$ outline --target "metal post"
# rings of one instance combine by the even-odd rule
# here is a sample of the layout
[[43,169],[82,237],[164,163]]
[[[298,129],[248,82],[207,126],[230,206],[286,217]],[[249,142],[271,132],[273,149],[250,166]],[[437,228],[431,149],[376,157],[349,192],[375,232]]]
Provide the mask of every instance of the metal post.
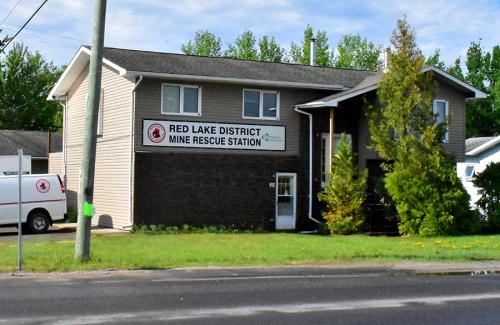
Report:
[[75,259],[78,261],[87,261],[90,256],[91,220],[93,213],[93,198],[96,148],[96,139],[98,114],[100,98],[102,65],[104,38],[106,6],[106,0],[95,0],[93,36],[90,60],[89,77],[88,97],[85,123],[84,136],[78,205],[78,219],[75,246]]
[[22,159],[23,161],[23,150],[19,148],[18,153],[18,272],[23,272],[22,246],[22,184],[23,164]]

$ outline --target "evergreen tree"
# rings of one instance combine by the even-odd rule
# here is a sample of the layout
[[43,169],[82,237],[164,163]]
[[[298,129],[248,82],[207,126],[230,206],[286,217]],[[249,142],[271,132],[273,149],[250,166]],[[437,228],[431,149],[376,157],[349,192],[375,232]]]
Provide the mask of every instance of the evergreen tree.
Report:
[[214,34],[208,31],[197,31],[195,35],[194,41],[190,41],[182,46],[182,51],[184,54],[202,56],[214,57],[218,57],[222,56],[221,47],[221,39]]
[[359,231],[364,221],[364,214],[362,206],[366,197],[367,170],[359,173],[355,162],[355,158],[350,145],[347,140],[347,136],[343,133],[338,143],[338,151],[334,158],[333,171],[328,184],[323,193],[318,194],[318,200],[326,202],[326,208],[322,215],[332,235],[337,234],[345,235],[354,233]]
[[399,230],[403,234],[438,235],[472,231],[476,224],[468,209],[468,196],[456,174],[455,163],[452,158],[445,153],[441,145],[446,123],[435,124],[431,109],[435,86],[432,77],[432,73],[422,74],[421,70],[425,64],[424,58],[415,42],[415,35],[407,20],[398,20],[391,42],[396,52],[390,53],[389,70],[382,78],[377,94],[379,105],[368,107],[369,127],[374,147],[382,158],[391,163],[385,164],[386,171],[385,182],[389,194],[394,201],[400,220]]

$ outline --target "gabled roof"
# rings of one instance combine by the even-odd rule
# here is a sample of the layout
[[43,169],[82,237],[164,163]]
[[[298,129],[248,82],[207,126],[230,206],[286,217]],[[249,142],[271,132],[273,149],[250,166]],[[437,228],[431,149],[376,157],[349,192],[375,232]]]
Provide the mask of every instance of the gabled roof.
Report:
[[[184,80],[194,80],[268,86],[333,90],[340,91],[352,88],[357,85],[367,77],[376,75],[378,72],[347,69],[341,69],[295,64],[263,62],[257,61],[224,58],[204,57],[187,55],[113,48],[104,48],[103,62],[115,70],[119,75],[132,77],[139,76]],[[90,47],[82,46],[50,93],[49,98],[64,96],[76,78],[89,61]]]
[[[380,81],[383,75],[383,72],[379,72],[372,75],[368,76],[356,86],[350,89],[310,102],[299,105],[296,106],[299,108],[309,108],[332,107],[337,107],[339,102],[364,94],[377,89],[379,87]],[[433,66],[427,66],[422,69],[423,73],[431,71],[435,73],[435,77],[471,96],[470,98],[486,98],[487,94],[456,78],[448,73]]]
[[49,139],[48,132],[36,131],[10,130],[0,130],[0,155],[16,155],[18,149],[23,149],[23,154],[32,156],[34,158],[48,158],[48,143]]
[[497,137],[479,137],[466,139],[466,147],[465,151],[467,156],[474,156],[490,148],[500,144],[500,136],[495,136]]

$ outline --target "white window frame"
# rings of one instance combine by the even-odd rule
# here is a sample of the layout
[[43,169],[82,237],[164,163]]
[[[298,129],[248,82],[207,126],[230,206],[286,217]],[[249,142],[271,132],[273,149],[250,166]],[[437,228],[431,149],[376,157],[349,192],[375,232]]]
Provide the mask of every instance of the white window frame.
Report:
[[[242,118],[245,119],[271,120],[279,120],[280,116],[280,91],[268,90],[256,89],[244,88],[242,94]],[[245,116],[245,91],[253,91],[258,92],[260,93],[259,102],[259,117],[255,117]],[[264,94],[267,93],[276,94],[276,117],[264,117],[263,114],[263,102]]]
[[[168,83],[161,83],[161,105],[160,110],[162,115],[172,115],[193,116],[202,116],[202,86],[198,85],[178,84]],[[163,93],[164,86],[174,86],[179,87],[179,103],[180,109],[179,113],[169,112],[164,112],[163,99],[164,98]],[[194,88],[198,89],[198,113],[184,112],[184,88]]]
[[[475,174],[475,169],[476,165],[474,164],[468,164],[465,166],[464,173],[464,178],[467,180],[471,180],[475,178],[474,176]],[[468,167],[472,167],[472,173],[469,177],[467,174],[467,168],[470,168]]]
[[[449,114],[449,104],[448,100],[440,99],[434,99],[433,101],[432,108],[433,118],[436,114],[436,104],[437,102],[441,102],[445,103],[445,115],[444,120],[448,120]],[[442,140],[444,143],[448,143],[449,141],[449,128],[448,130],[449,125],[446,125],[446,131]]]

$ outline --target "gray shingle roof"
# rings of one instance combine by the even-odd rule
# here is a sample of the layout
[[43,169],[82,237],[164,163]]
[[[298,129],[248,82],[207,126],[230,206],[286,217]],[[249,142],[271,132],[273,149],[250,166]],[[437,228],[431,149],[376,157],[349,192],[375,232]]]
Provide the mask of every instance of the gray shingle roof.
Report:
[[330,68],[304,65],[280,63],[274,63],[234,59],[194,56],[188,55],[113,48],[104,48],[104,57],[119,66],[129,71],[149,72],[212,77],[229,78],[307,83],[325,85],[339,85],[350,88],[358,84],[368,76],[378,74],[375,72],[358,70]]
[[495,138],[496,137],[474,137],[476,138],[472,138],[466,139],[465,147],[466,145],[465,152],[469,152],[480,146],[489,141]]
[[368,76],[359,83],[352,88],[345,91],[341,92],[325,97],[316,101],[320,101],[325,102],[334,99],[340,98],[355,92],[361,91],[364,89],[369,88],[378,84],[379,84],[383,74],[382,72],[376,72],[378,73]]
[[23,155],[29,155],[33,157],[48,157],[48,133],[40,131],[5,130],[0,130],[0,155],[17,155],[17,150],[23,148]]

